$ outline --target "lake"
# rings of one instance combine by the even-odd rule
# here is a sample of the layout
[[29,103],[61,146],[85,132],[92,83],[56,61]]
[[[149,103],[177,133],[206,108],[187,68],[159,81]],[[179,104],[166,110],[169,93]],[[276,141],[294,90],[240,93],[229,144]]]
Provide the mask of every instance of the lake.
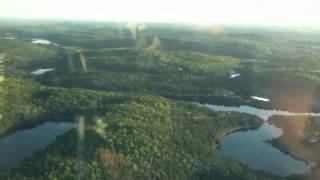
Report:
[[218,150],[219,154],[230,157],[240,160],[248,165],[254,169],[266,171],[276,175],[283,176],[287,176],[293,174],[301,174],[306,173],[310,171],[312,166],[303,161],[292,158],[290,155],[284,153],[267,142],[282,135],[282,130],[267,122],[266,122],[257,129],[244,129],[235,131],[224,136],[222,140],[222,147]]
[[286,111],[261,109],[248,106],[230,107],[215,105],[210,105],[206,104],[205,106],[216,111],[237,112],[245,113],[258,116],[265,120],[265,121],[260,127],[252,129],[253,128],[236,130],[225,135],[221,141],[222,146],[218,149],[219,154],[239,160],[245,163],[254,169],[260,170],[281,176],[286,176],[294,174],[303,174],[312,170],[311,163],[307,163],[304,161],[296,159],[273,146],[269,142],[273,139],[280,137],[283,133],[282,129],[275,126],[267,121],[272,115],[295,116],[303,115],[314,116],[320,116],[320,113],[294,113]]
[[0,139],[0,169],[8,168],[13,167],[17,165],[24,159],[31,156],[36,152],[45,149],[49,145],[54,142],[57,136],[62,134],[66,132],[71,129],[76,127],[76,123],[66,122],[46,122],[30,129],[20,130],[11,134]]

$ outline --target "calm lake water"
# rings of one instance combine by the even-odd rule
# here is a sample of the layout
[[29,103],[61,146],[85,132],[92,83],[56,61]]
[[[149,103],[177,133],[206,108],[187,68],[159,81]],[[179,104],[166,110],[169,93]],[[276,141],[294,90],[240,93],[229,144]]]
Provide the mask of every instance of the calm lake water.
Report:
[[320,116],[320,113],[294,113],[286,111],[274,110],[268,110],[256,108],[248,106],[230,107],[215,105],[204,105],[216,111],[237,112],[245,113],[258,116],[265,120],[266,122],[258,128],[254,129],[247,129],[237,130],[226,135],[222,139],[222,147],[218,150],[219,154],[237,159],[245,163],[254,169],[260,170],[282,176],[287,176],[293,174],[303,174],[310,171],[312,166],[303,161],[298,160],[274,147],[267,142],[282,135],[282,129],[276,127],[268,122],[267,121],[271,116],[276,115],[292,116],[297,115]]
[[267,142],[282,135],[282,130],[267,122],[266,122],[257,129],[238,130],[224,136],[222,140],[222,147],[218,150],[219,154],[230,157],[240,160],[248,165],[254,169],[266,171],[276,175],[283,176],[287,176],[293,174],[303,174],[308,172],[311,170],[311,166],[306,163],[306,162],[292,158],[290,155],[284,153]]
[[66,122],[46,122],[42,124],[30,129],[22,130],[16,132],[5,137],[0,140],[0,169],[13,167],[17,165],[24,159],[31,156],[36,152],[44,149],[49,145],[54,142],[57,136],[64,133],[69,130],[76,127],[76,123]]

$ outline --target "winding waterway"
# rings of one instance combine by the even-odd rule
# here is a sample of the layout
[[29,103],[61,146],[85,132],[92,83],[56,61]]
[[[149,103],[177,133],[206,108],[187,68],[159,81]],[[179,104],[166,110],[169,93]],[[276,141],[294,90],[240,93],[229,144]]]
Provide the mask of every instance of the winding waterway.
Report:
[[259,116],[261,118],[266,121],[272,116],[276,115],[289,116],[315,116],[320,117],[320,113],[309,112],[301,113],[296,113],[287,111],[277,110],[270,110],[257,108],[249,106],[225,106],[215,105],[205,104],[205,106],[213,110],[217,111],[232,112],[236,112],[247,113],[247,114]]

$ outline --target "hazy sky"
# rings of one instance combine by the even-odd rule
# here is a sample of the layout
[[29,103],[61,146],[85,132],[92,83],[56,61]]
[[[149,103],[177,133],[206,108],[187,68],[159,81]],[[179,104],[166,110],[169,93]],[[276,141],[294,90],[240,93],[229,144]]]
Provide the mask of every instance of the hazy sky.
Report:
[[320,0],[0,0],[0,17],[27,18],[43,18],[66,19],[84,19],[105,20],[128,21],[186,22],[213,23],[229,23],[264,24],[289,25],[320,25]]

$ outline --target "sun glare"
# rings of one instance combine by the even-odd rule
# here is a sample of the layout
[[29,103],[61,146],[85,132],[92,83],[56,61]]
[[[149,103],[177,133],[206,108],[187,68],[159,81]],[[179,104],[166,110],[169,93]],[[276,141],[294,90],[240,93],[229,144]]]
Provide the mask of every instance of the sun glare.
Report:
[[192,0],[188,1],[182,0],[133,0],[125,0],[109,1],[97,0],[85,1],[71,0],[67,1],[61,0],[52,1],[46,0],[33,0],[27,1],[9,0],[5,0],[1,2],[0,11],[0,17],[15,18],[40,18],[63,19],[69,19],[115,21],[141,21],[164,22],[178,22],[201,23],[225,23],[248,24],[264,24],[287,25],[319,25],[320,12],[318,10],[319,2],[315,0],[270,0],[266,1],[258,0],[202,0]]

